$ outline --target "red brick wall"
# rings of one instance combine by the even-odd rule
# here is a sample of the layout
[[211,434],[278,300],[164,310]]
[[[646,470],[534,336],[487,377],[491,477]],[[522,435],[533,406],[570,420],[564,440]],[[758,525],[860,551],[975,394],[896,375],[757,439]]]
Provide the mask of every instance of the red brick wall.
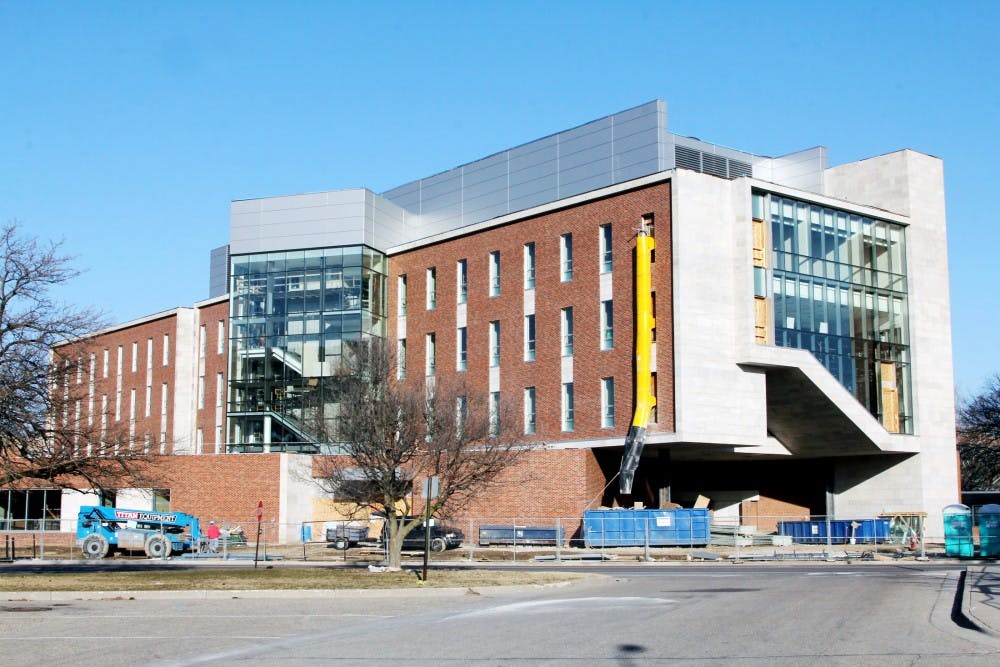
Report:
[[[60,348],[59,352],[82,359],[83,371],[81,381],[73,387],[81,402],[81,420],[85,422],[90,411],[89,387],[90,377],[90,354],[94,355],[93,421],[95,428],[100,426],[102,395],[107,397],[107,424],[109,433],[119,429],[127,435],[131,408],[132,390],[135,390],[135,431],[134,446],[141,449],[148,434],[152,452],[158,452],[161,439],[161,404],[164,382],[168,388],[168,415],[166,431],[166,452],[170,452],[172,439],[174,376],[177,340],[176,329],[176,315],[172,313],[164,317],[107,333],[78,346]],[[121,405],[116,418],[118,355],[119,345],[122,351],[121,372]],[[148,342],[152,338],[152,361],[147,417],[147,382]],[[164,334],[169,334],[170,351],[167,365],[163,364]],[[104,375],[104,352],[108,355],[107,376]],[[135,371],[133,371],[133,343],[135,347]],[[78,378],[71,374],[70,381],[75,384]]]
[[[199,373],[204,375],[205,389],[204,407],[196,409],[196,428],[202,429],[203,437],[203,454],[225,453],[226,429],[226,397],[228,338],[229,325],[228,323],[229,301],[224,301],[198,308],[198,327],[205,326],[206,342],[205,357],[203,361],[199,358]],[[216,442],[217,409],[216,401],[218,377],[222,373],[222,405],[220,409],[221,440]],[[223,338],[222,353],[219,352],[219,321],[223,322]]]
[[[497,319],[501,324],[500,388],[505,407],[520,421],[523,410],[523,388],[536,387],[537,440],[545,442],[624,436],[632,418],[633,300],[633,253],[636,231],[644,214],[654,214],[657,248],[653,279],[657,309],[658,423],[650,425],[650,432],[674,430],[673,394],[670,229],[670,183],[662,183],[392,256],[389,261],[390,339],[396,341],[397,276],[407,275],[407,382],[418,388],[424,379],[425,334],[435,332],[437,375],[444,383],[461,376],[474,392],[487,394],[489,385],[489,322]],[[600,351],[599,226],[613,224],[614,350]],[[561,308],[574,308],[574,365],[575,429],[570,434],[561,431]],[[537,351],[535,362],[523,362],[523,244],[535,242],[536,266],[535,306]],[[468,372],[456,372],[456,262],[466,258],[468,266],[467,330],[468,334]],[[615,377],[616,403],[615,428],[601,428],[600,401],[600,378]],[[560,281],[560,236],[567,233],[573,234],[574,275],[571,282]],[[501,252],[501,295],[489,297],[489,252]],[[437,268],[437,308],[426,311],[426,268]]]

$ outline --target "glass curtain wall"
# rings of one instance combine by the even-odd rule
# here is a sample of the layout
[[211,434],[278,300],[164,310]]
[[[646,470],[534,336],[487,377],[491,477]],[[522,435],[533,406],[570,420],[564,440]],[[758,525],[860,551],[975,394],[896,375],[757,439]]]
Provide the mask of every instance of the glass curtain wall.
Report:
[[754,218],[766,211],[770,221],[772,282],[775,345],[808,350],[891,432],[912,433],[905,237],[903,226],[784,197],[754,193]]
[[312,452],[332,451],[330,444],[336,442],[335,426],[339,408],[336,375],[342,367],[342,354],[348,353],[344,342],[386,335],[386,257],[381,253],[363,246],[275,252],[232,257],[230,374],[229,379],[229,452],[289,451]]

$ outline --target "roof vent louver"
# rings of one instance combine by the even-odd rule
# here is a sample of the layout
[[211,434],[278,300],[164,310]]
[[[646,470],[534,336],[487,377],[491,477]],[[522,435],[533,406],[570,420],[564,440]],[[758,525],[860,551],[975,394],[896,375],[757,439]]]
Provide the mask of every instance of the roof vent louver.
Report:
[[708,153],[682,145],[675,145],[674,149],[675,167],[688,169],[722,178],[731,179],[752,176],[752,164],[745,162],[727,158],[716,154]]

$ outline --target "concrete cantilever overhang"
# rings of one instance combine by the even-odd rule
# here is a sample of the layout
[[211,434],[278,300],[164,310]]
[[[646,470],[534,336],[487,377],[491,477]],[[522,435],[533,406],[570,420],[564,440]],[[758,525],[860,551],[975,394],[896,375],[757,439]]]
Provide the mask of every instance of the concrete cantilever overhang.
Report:
[[767,430],[793,455],[810,457],[859,455],[885,453],[918,453],[918,439],[906,435],[889,433],[825,367],[809,351],[758,345],[740,363],[740,367],[754,367],[762,369],[766,376]]

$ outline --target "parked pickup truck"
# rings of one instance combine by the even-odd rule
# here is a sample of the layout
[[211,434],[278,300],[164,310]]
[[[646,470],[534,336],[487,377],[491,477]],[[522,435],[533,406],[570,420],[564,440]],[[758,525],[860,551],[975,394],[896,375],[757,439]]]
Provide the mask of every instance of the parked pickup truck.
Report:
[[[332,543],[335,549],[345,550],[352,546],[383,547],[386,536],[385,525],[377,532],[378,538],[369,537],[369,525],[359,522],[327,522],[326,527],[326,541]],[[460,530],[446,525],[431,524],[430,550],[434,552],[442,552],[446,550],[459,547],[465,537]],[[426,530],[421,519],[411,517],[407,521],[418,522],[403,539],[402,551],[420,551],[424,550]]]

